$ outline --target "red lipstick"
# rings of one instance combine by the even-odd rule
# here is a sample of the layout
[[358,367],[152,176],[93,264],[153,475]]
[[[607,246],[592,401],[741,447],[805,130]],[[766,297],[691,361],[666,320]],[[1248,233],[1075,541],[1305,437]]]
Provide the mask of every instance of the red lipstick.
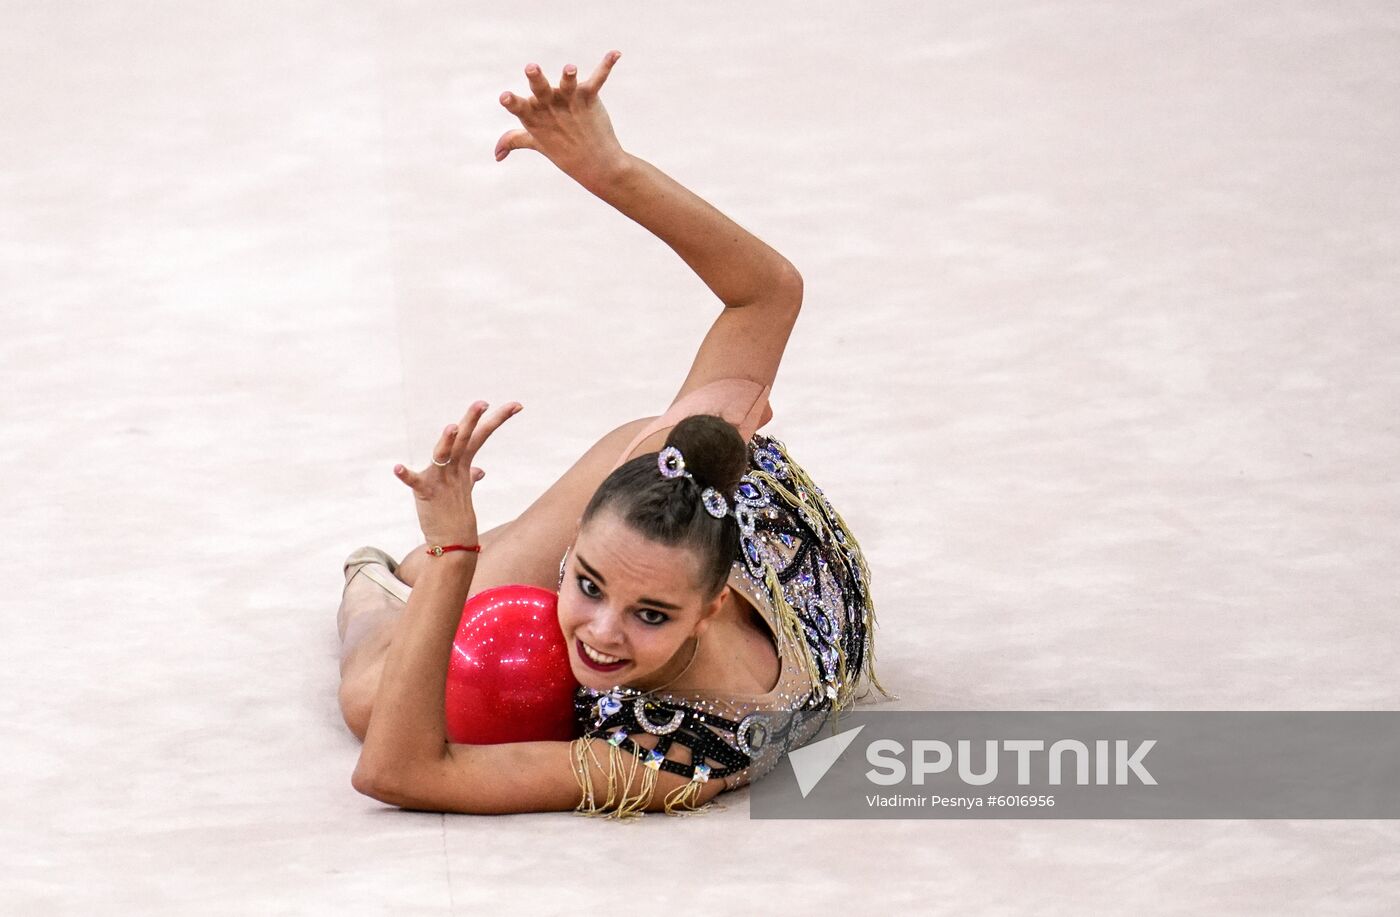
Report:
[[591,669],[600,672],[609,672],[614,671],[626,665],[629,660],[623,659],[615,663],[604,665],[596,662],[590,658],[585,651],[583,642],[576,637],[576,651],[578,656],[583,663]]

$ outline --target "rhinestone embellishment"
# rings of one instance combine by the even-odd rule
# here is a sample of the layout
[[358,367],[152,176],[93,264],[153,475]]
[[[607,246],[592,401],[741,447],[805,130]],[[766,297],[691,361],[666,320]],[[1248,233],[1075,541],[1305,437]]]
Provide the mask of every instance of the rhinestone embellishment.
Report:
[[[684,456],[676,446],[667,446],[658,453],[658,468],[663,477],[670,479],[683,476],[695,481],[694,475],[685,470]],[[702,490],[702,505],[712,517],[721,518],[729,513],[728,503],[722,494],[713,487],[707,486]]]
[[735,731],[736,742],[744,753],[751,756],[766,744],[768,737],[768,729],[757,712],[744,717]]
[[644,762],[646,766],[658,771],[661,763],[664,759],[664,755],[660,752],[653,748],[649,750]]
[[705,508],[709,514],[717,518],[725,516],[728,512],[728,503],[720,492],[711,487],[707,487],[703,493],[702,500]]
[[747,563],[752,573],[756,576],[762,576],[763,570],[763,560],[756,539],[752,537],[745,537],[742,545]]
[[667,446],[658,453],[658,467],[663,477],[672,478],[685,475],[685,463],[681,451],[674,446]]
[[608,741],[609,745],[618,746],[626,740],[628,736],[625,730],[620,728],[615,730],[609,735]]
[[743,480],[736,490],[736,499],[742,503],[754,506],[761,506],[768,502],[769,497],[752,481]]
[[702,783],[707,782],[710,778],[710,774],[711,770],[710,766],[704,763],[699,763],[694,766],[694,772],[692,778],[693,781]]
[[673,710],[670,721],[658,724],[651,720],[647,713],[654,707],[666,709],[660,705],[652,704],[644,698],[639,698],[633,703],[633,712],[638,723],[648,732],[655,735],[665,735],[675,731],[682,723],[685,711],[678,709]]

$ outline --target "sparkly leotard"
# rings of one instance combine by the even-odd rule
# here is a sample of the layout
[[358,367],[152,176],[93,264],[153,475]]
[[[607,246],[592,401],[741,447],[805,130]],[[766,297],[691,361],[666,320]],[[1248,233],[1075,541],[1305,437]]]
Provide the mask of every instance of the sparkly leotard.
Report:
[[[741,556],[734,561],[728,583],[754,606],[772,633],[781,665],[776,687],[762,694],[639,692],[621,685],[603,692],[580,686],[574,699],[579,736],[604,739],[617,751],[635,753],[645,765],[699,782],[722,778],[727,789],[738,788],[766,774],[786,753],[813,738],[831,714],[849,706],[863,683],[886,693],[873,672],[874,611],[869,592],[869,571],[858,544],[820,487],[814,484],[781,441],[755,431],[773,417],[765,386],[736,377],[709,384],[681,399],[634,438],[617,463],[622,464],[643,440],[693,414],[714,413],[733,423],[748,443],[750,466],[735,493],[741,532]],[[600,815],[633,814],[622,807],[599,806],[587,790],[579,811]],[[644,732],[658,736],[654,749],[641,748],[629,737]],[[667,756],[674,744],[688,747],[691,764]],[[561,586],[567,553],[559,568]]]

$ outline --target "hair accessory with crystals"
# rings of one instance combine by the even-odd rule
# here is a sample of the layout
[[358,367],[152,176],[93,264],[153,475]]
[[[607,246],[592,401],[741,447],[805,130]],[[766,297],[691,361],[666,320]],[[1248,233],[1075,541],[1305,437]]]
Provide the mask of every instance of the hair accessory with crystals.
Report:
[[[695,481],[694,475],[685,470],[684,456],[676,446],[667,446],[658,452],[658,467],[663,477],[670,478],[682,476]],[[706,485],[702,492],[702,502],[707,512],[713,517],[722,518],[729,513],[729,503],[717,489]]]

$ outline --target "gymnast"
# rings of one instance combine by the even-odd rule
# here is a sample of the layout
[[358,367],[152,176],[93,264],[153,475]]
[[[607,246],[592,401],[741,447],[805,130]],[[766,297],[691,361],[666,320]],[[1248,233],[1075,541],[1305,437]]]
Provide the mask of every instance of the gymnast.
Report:
[[[767,399],[803,300],[803,279],[788,260],[648,162],[622,150],[599,94],[621,53],[611,50],[584,81],[569,64],[554,87],[535,64],[525,66],[530,95],[501,94],[500,103],[521,123],[497,142],[497,161],[518,149],[535,150],[593,194],[650,231],[674,250],[724,304],[667,411],[623,423],[603,436],[516,519],[479,534],[471,493],[485,472],[474,463],[486,442],[523,405],[474,403],[435,443],[431,463],[419,472],[397,465],[393,472],[412,492],[424,542],[397,560],[377,548],[361,548],[348,557],[338,623],[341,645],[339,704],[347,726],[363,742],[351,782],[356,791],[391,805],[418,810],[488,814],[568,810],[611,818],[704,811],[713,797],[756,780],[872,685],[888,696],[873,672],[874,613],[865,558],[837,511],[780,440],[757,431],[773,418]],[[450,649],[464,612],[491,591],[531,587],[554,603],[576,688],[574,739],[454,745],[444,729],[444,688]]]

